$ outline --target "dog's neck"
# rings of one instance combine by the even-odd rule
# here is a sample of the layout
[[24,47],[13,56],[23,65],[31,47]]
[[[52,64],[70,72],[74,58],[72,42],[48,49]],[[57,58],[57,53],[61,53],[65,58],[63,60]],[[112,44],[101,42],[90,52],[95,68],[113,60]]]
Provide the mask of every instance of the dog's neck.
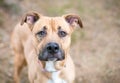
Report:
[[60,75],[61,71],[60,70],[56,70],[54,65],[54,61],[47,61],[45,67],[45,69],[46,71],[51,73],[51,79],[48,80],[48,83],[67,83],[67,82],[60,78]]

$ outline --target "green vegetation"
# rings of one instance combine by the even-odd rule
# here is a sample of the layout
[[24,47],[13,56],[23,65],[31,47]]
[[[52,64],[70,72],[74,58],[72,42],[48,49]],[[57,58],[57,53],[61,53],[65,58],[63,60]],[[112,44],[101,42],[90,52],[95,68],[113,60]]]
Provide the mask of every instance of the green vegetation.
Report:
[[79,41],[80,40],[84,39],[85,35],[85,32],[82,30],[75,30],[72,35],[72,41],[71,39],[72,42],[71,43],[73,44]]
[[8,4],[6,4],[4,0],[0,0],[0,7],[7,9],[9,8]]
[[6,0],[0,0],[0,7],[7,11],[8,12],[13,13],[17,13],[18,14],[20,10],[20,7],[16,4],[9,4],[4,1]]
[[1,12],[0,14],[0,25],[4,24],[3,23],[3,20]]

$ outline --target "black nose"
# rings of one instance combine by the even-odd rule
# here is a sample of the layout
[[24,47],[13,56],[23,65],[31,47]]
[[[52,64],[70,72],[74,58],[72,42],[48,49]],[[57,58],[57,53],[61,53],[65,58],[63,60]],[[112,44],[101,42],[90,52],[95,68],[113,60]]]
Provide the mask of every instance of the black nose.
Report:
[[54,54],[58,52],[59,50],[59,45],[57,43],[51,42],[47,44],[46,48],[49,53]]

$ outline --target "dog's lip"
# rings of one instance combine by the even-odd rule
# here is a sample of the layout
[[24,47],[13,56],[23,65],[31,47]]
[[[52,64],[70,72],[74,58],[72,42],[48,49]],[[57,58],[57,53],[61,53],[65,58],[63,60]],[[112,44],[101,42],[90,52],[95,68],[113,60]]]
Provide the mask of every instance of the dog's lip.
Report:
[[57,58],[51,57],[47,59],[49,60],[47,61],[57,61]]

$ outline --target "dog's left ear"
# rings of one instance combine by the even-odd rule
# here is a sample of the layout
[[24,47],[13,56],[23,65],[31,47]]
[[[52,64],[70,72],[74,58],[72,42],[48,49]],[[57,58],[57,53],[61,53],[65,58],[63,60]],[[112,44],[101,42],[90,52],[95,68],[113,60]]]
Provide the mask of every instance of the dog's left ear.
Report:
[[78,26],[79,24],[79,27],[83,28],[83,25],[81,20],[79,16],[74,14],[67,14],[69,15],[65,15],[63,16],[67,22],[68,22],[71,27],[73,27],[73,28]]

